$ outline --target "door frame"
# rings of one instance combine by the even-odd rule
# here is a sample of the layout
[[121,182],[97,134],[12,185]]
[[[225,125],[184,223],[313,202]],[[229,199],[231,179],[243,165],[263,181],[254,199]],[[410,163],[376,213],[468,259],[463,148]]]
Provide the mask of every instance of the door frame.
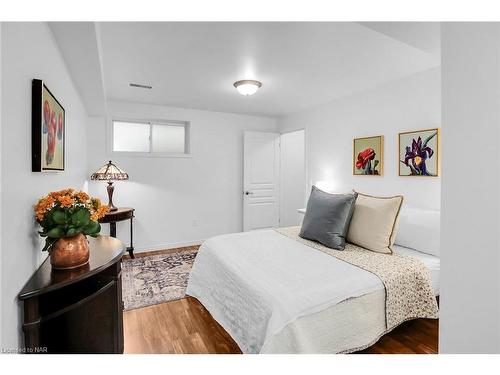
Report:
[[284,199],[283,188],[284,184],[283,179],[283,157],[281,145],[281,137],[286,134],[300,131],[304,131],[304,207],[300,208],[305,208],[309,194],[308,177],[309,173],[308,166],[308,135],[307,128],[305,125],[304,127],[285,131],[286,132],[280,132],[280,179],[279,204],[279,208],[280,224],[284,221],[282,208]]

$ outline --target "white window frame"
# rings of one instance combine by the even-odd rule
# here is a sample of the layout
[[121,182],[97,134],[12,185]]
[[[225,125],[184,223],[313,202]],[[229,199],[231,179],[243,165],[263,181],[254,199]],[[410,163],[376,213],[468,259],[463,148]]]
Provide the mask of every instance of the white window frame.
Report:
[[[108,143],[108,148],[111,155],[118,156],[149,157],[172,158],[187,158],[192,157],[191,150],[191,133],[190,131],[191,125],[190,121],[170,120],[161,120],[138,118],[131,118],[112,116],[108,122],[108,134],[110,135]],[[125,151],[114,151],[114,121],[119,122],[124,122],[142,124],[149,124],[149,136],[150,152]],[[183,126],[185,130],[185,153],[154,152],[152,150],[152,131],[153,125]]]

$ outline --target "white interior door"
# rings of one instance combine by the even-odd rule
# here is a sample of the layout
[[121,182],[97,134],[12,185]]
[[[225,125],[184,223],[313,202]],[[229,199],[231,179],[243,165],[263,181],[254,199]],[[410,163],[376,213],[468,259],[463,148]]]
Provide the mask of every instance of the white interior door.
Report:
[[244,135],[244,178],[243,185],[244,189],[243,210],[243,229],[246,231],[257,229],[279,227],[279,204],[280,150],[280,135],[276,133],[254,132],[247,131]]

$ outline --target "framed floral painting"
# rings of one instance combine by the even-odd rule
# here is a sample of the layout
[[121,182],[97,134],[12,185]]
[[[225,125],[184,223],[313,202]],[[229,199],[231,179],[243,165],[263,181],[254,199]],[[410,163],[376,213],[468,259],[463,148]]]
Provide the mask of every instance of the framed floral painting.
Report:
[[438,127],[434,129],[428,129],[399,133],[399,160],[398,164],[399,176],[411,176],[434,177],[439,176],[440,136]]
[[374,175],[381,176],[383,173],[383,143],[384,137],[382,135],[370,137],[358,138],[353,140],[353,175]]
[[65,167],[65,111],[60,103],[41,80],[35,79],[32,82],[32,172],[64,171]]

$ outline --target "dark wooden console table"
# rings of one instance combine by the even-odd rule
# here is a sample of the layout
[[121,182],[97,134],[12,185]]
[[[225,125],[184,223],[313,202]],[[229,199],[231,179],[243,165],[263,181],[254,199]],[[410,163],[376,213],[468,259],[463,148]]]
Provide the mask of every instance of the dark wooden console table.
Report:
[[79,268],[70,270],[52,270],[49,258],[46,259],[25,285],[18,297],[23,302],[24,318],[23,329],[25,341],[24,353],[123,353],[124,346],[123,335],[123,310],[121,276],[121,259],[125,250],[125,245],[117,239],[107,236],[100,236],[96,238],[89,238],[90,250],[90,258],[88,264]]
[[135,209],[127,207],[119,208],[117,210],[108,212],[104,217],[99,220],[100,223],[110,223],[110,236],[116,237],[116,223],[121,221],[130,220],[130,245],[126,249],[133,260],[135,258],[133,253],[134,249],[133,244],[133,221]]

